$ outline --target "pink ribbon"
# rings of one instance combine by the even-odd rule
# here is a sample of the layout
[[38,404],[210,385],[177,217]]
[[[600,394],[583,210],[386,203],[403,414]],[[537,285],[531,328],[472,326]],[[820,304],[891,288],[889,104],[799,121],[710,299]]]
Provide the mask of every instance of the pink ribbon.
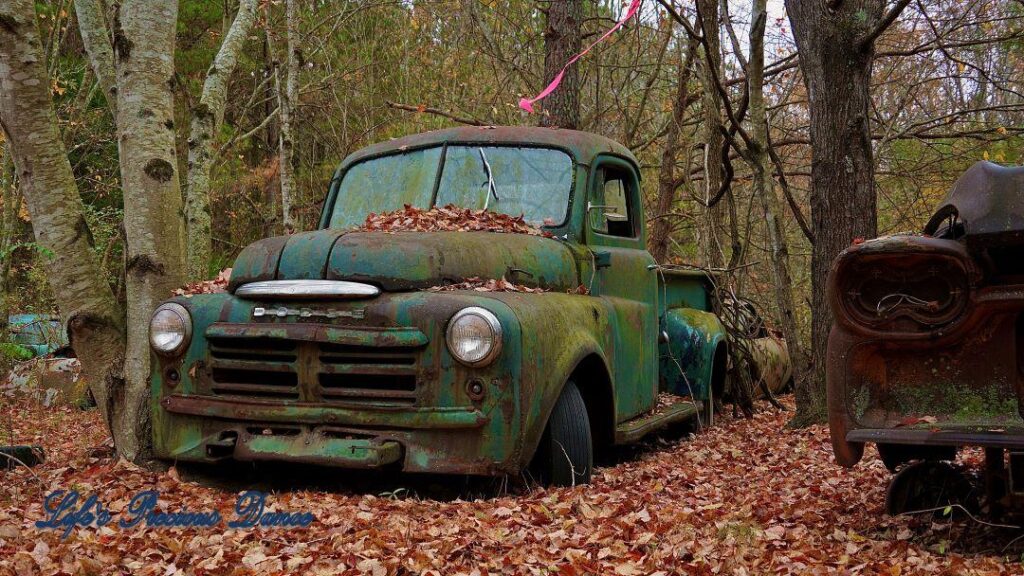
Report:
[[599,38],[589,45],[582,51],[571,58],[555,76],[545,89],[532,99],[522,98],[519,102],[519,107],[530,113],[534,113],[533,104],[545,98],[553,92],[559,85],[562,80],[565,73],[569,67],[584,56],[595,46],[604,40],[620,28],[637,13],[641,4],[641,0],[632,0],[626,12],[622,18]]

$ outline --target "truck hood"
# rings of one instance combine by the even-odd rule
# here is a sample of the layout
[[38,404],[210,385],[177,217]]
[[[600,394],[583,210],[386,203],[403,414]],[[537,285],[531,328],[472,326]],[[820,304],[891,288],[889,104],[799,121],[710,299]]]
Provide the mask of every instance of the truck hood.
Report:
[[575,245],[554,239],[531,235],[481,232],[358,232],[339,230],[319,230],[310,232],[261,240],[246,247],[236,259],[229,284],[229,292],[247,282],[278,279],[331,279],[357,281],[376,285],[386,291],[414,290],[463,281],[468,278],[495,279],[503,278],[522,285],[561,291],[575,289],[581,282]]

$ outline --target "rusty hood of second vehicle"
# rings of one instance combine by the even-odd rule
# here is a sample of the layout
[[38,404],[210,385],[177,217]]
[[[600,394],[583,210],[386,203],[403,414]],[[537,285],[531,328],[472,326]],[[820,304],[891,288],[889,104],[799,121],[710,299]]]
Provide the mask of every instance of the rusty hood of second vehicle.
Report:
[[485,280],[504,278],[517,284],[567,292],[580,286],[578,247],[562,240],[534,235],[490,232],[373,232],[326,229],[257,241],[244,249],[236,259],[229,284],[229,292],[248,282],[279,279],[334,279],[364,282],[376,285],[387,291],[415,290],[456,283],[475,277]]
[[959,178],[925,228],[924,234],[945,236],[943,227],[954,214],[963,227],[962,234],[968,245],[975,244],[989,245],[1015,243],[1024,239],[1024,167],[1005,167],[991,162],[983,161],[975,164]]

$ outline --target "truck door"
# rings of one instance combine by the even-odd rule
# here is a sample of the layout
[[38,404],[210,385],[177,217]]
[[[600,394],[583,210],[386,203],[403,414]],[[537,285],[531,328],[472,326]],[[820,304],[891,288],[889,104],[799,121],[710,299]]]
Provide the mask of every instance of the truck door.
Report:
[[612,356],[608,359],[612,366],[617,408],[616,421],[620,422],[652,409],[656,401],[658,352],[657,287],[657,273],[648,267],[656,262],[644,246],[645,227],[640,196],[640,183],[636,170],[630,162],[615,156],[598,156],[594,162],[589,184],[586,223],[586,242],[593,253],[596,270],[591,290],[593,295],[605,299],[613,311],[610,319]]

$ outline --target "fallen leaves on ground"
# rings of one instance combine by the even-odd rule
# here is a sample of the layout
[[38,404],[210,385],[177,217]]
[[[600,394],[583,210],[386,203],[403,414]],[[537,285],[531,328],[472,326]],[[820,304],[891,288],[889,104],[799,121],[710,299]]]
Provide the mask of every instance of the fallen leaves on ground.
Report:
[[405,204],[403,208],[395,211],[369,214],[360,229],[366,231],[400,232],[405,231],[433,232],[438,231],[482,231],[533,235],[551,237],[550,233],[529,225],[522,216],[515,217],[485,210],[474,210],[450,204],[442,207],[436,207],[426,210]]
[[513,283],[508,281],[504,278],[498,279],[489,279],[485,280],[478,277],[471,277],[462,282],[432,287],[427,290],[437,292],[444,291],[471,290],[481,292],[508,292],[541,293],[546,291],[542,288],[537,287],[533,288],[527,286]]
[[[353,473],[343,470],[286,468],[287,483],[277,484],[267,503],[275,510],[312,511],[318,519],[309,529],[78,528],[64,541],[55,531],[35,529],[45,493],[61,488],[95,494],[117,515],[135,492],[158,489],[164,511],[217,509],[230,520],[236,494],[252,484],[218,487],[223,482],[197,482],[178,470],[152,471],[113,458],[98,413],[17,401],[0,409],[3,440],[46,445],[47,462],[35,468],[0,472],[0,574],[115,573],[147,575],[202,574],[467,574],[654,575],[679,574],[1021,574],[1020,549],[1004,553],[983,526],[966,521],[947,525],[928,518],[888,518],[882,508],[888,474],[873,453],[851,471],[834,465],[827,431],[822,425],[798,431],[783,428],[788,415],[764,405],[751,421],[718,417],[719,426],[692,437],[650,440],[638,448],[620,451],[614,462],[597,469],[592,485],[569,488],[493,490],[487,498],[465,493],[464,499],[437,499],[426,481],[397,476],[401,488],[389,489],[373,474],[368,488],[353,488]],[[447,478],[435,482],[451,487],[461,482]],[[309,487],[313,479],[329,487]]]
[[174,296],[184,296],[188,297],[193,295],[202,294],[221,293],[226,292],[232,271],[231,267],[220,271],[215,279],[194,282],[187,284],[183,287],[176,289],[173,293]]

